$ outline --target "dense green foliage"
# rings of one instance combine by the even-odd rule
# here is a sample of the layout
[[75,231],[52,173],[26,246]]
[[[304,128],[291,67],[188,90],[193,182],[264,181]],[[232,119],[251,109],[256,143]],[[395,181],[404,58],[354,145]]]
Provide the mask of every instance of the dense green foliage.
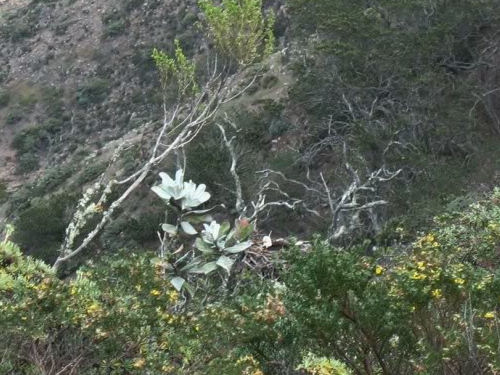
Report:
[[[429,217],[429,211],[443,207],[438,196],[463,193],[460,188],[466,184],[473,171],[480,170],[489,153],[482,151],[484,144],[499,142],[489,136],[494,130],[490,121],[483,115],[489,112],[486,103],[476,99],[488,90],[478,78],[490,69],[481,64],[493,58],[485,52],[488,46],[496,43],[492,33],[498,26],[500,3],[495,0],[480,1],[398,1],[388,0],[369,2],[364,1],[290,0],[289,5],[294,33],[307,46],[304,53],[295,62],[295,69],[299,79],[291,91],[290,97],[298,113],[309,120],[309,137],[301,153],[305,153],[312,145],[321,145],[328,134],[347,143],[362,167],[385,165],[405,168],[393,201],[392,214],[414,210],[412,216],[415,220]],[[312,169],[329,157],[321,154],[309,163]],[[454,180],[455,184],[445,184],[446,180]]]
[[42,263],[23,256],[15,245],[8,241],[0,243],[0,303],[3,358],[1,364],[4,373],[42,373],[52,366],[75,368],[81,374],[119,373],[198,374],[280,374],[303,371],[312,374],[349,374],[348,370],[358,374],[441,374],[449,371],[466,374],[492,374],[500,370],[498,337],[500,284],[498,247],[500,243],[500,190],[490,197],[469,207],[465,211],[447,213],[436,218],[434,228],[411,243],[404,239],[404,228],[398,228],[395,233],[401,239],[390,247],[377,250],[375,256],[366,256],[362,248],[344,249],[334,248],[318,238],[307,252],[296,248],[283,252],[285,263],[279,266],[281,277],[274,281],[260,279],[250,268],[239,274],[237,290],[231,295],[222,294],[216,280],[208,281],[203,290],[187,300],[173,288],[150,255],[121,252],[83,267],[72,280],[61,281]]
[[212,39],[218,50],[221,54],[233,60],[238,64],[243,65],[247,65],[261,59],[262,55],[267,56],[273,50],[274,44],[274,35],[273,31],[274,23],[274,16],[271,14],[265,17],[262,13],[262,0],[247,0],[243,1],[233,0],[223,0],[220,6],[215,4],[212,0],[202,0],[200,6],[206,19],[206,27],[208,36]]
[[195,65],[187,59],[180,45],[179,40],[175,40],[175,57],[170,57],[163,52],[156,49],[153,50],[152,57],[159,72],[161,85],[164,92],[166,91],[171,80],[173,80],[177,87],[178,96],[181,97],[195,93],[198,89],[195,77]]

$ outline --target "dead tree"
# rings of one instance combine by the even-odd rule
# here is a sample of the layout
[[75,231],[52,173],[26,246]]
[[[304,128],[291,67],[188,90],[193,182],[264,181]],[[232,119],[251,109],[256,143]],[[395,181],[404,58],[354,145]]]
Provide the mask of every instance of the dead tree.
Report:
[[[329,221],[328,238],[331,242],[335,242],[359,229],[365,226],[370,226],[364,229],[375,233],[381,231],[381,221],[377,208],[388,204],[387,200],[380,198],[378,191],[379,186],[397,177],[403,170],[391,171],[384,166],[373,171],[366,172],[364,175],[350,165],[348,158],[347,146],[340,136],[331,134],[327,140],[320,145],[315,145],[307,152],[308,158],[317,153],[324,147],[341,146],[343,158],[344,180],[334,185],[327,182],[322,171],[317,171],[317,178],[312,178],[309,168],[302,181],[287,177],[282,172],[269,169],[256,171],[260,185],[254,195],[246,200],[242,195],[241,181],[237,172],[238,155],[235,150],[235,136],[228,137],[224,124],[228,125],[237,131],[237,125],[226,116],[224,120],[218,124],[225,145],[231,159],[230,172],[233,178],[235,189],[236,201],[235,206],[240,216],[248,219],[256,224],[258,220],[266,219],[274,208],[283,208],[294,211],[300,209],[302,211]],[[292,196],[283,188],[284,184],[294,185],[302,190],[302,196],[298,197]],[[362,213],[368,221],[362,222],[361,218]]]

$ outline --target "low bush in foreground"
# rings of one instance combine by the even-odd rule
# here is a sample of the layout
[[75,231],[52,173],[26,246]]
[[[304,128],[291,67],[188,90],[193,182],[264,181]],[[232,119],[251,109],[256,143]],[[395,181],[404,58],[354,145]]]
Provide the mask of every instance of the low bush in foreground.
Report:
[[72,280],[59,280],[47,265],[22,255],[16,245],[6,240],[0,243],[0,348],[3,354],[0,364],[0,372],[7,374],[71,374],[327,374],[497,374],[500,370],[499,324],[500,280],[500,190],[488,199],[471,206],[465,211],[436,217],[434,229],[425,233],[413,242],[376,250],[375,256],[366,256],[365,249],[338,249],[317,238],[308,252],[297,248],[284,251],[278,268],[279,280],[267,280],[248,270],[242,270],[233,292],[226,291],[215,277],[207,277],[193,297],[176,291],[164,276],[162,268],[156,266],[152,254],[121,252],[82,267]]

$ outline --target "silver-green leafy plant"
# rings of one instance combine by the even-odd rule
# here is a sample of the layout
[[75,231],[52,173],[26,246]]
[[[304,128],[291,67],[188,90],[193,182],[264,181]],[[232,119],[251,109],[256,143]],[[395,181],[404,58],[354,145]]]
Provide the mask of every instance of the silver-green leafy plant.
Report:
[[184,182],[184,173],[182,169],[179,169],[175,175],[175,181],[167,174],[161,171],[160,176],[162,180],[161,184],[153,187],[152,189],[157,195],[168,203],[173,199],[173,200],[178,202],[182,210],[191,209],[201,205],[209,200],[211,196],[206,190],[206,185],[203,184],[197,185],[191,181],[187,182]]
[[[229,276],[237,256],[252,246],[253,242],[249,239],[253,231],[253,225],[245,220],[237,220],[233,230],[228,221],[220,224],[215,221],[209,213],[212,209],[198,209],[201,205],[207,202],[212,196],[206,191],[206,185],[202,184],[198,185],[192,181],[184,181],[184,170],[178,169],[174,179],[164,172],[160,173],[161,183],[151,188],[167,205],[167,219],[171,213],[175,215],[174,219],[162,224],[163,235],[159,263],[175,288],[180,291],[184,289],[192,294],[193,290],[187,281],[191,275],[199,274],[207,275],[221,269],[224,275]],[[202,229],[196,229],[202,225]],[[193,241],[193,235],[197,237]]]
[[235,261],[232,256],[240,253],[246,250],[252,246],[253,242],[248,239],[253,231],[253,226],[247,223],[247,227],[243,232],[241,229],[241,221],[237,221],[235,228],[231,230],[229,222],[225,222],[220,224],[213,220],[210,224],[204,224],[204,229],[201,233],[200,237],[196,238],[195,242],[195,246],[198,251],[202,253],[204,259],[214,259],[198,267],[193,269],[193,272],[209,274],[221,267],[229,274]]

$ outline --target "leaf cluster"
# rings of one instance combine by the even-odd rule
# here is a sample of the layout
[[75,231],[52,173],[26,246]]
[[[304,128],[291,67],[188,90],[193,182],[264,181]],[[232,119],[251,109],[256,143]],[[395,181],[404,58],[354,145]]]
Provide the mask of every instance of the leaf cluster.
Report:
[[275,19],[273,14],[264,15],[262,11],[262,0],[223,0],[220,6],[215,4],[210,0],[204,0],[199,3],[205,17],[205,28],[208,35],[215,45],[216,49],[223,55],[233,60],[239,65],[245,66],[253,63],[268,55],[272,52],[275,43],[273,31]]
[[159,73],[162,90],[165,92],[171,83],[176,83],[179,98],[187,96],[190,96],[199,90],[196,80],[195,69],[195,64],[187,59],[177,38],[175,41],[175,52],[173,58],[164,52],[154,48],[152,53],[152,57],[155,63]]

